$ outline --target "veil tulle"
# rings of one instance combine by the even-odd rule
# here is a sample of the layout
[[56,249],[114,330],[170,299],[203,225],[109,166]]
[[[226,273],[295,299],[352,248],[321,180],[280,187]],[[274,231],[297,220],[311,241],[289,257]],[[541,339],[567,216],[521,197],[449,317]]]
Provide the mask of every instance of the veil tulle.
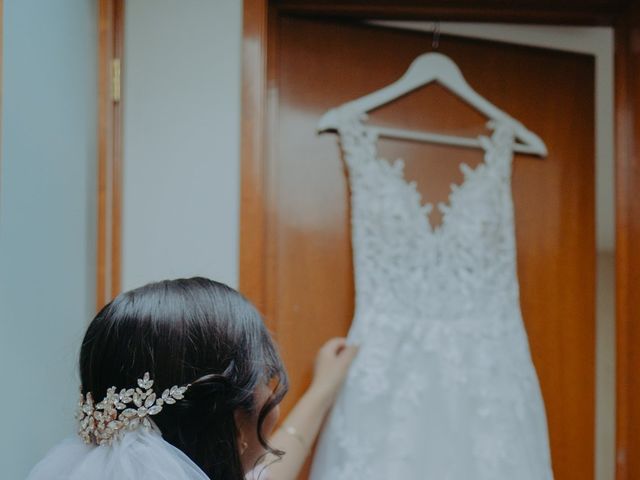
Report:
[[157,428],[138,428],[131,431],[126,431],[110,445],[97,446],[85,444],[79,437],[68,438],[55,447],[36,465],[28,476],[27,480],[196,480],[211,480],[188,456],[164,440]]

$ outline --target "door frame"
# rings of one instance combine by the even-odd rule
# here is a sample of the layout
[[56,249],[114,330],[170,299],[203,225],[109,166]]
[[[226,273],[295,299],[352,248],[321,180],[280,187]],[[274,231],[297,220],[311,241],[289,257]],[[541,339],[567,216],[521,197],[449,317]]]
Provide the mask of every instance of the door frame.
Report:
[[412,0],[362,2],[355,0],[244,0],[242,60],[240,271],[240,289],[263,311],[268,310],[267,282],[269,263],[272,253],[268,251],[267,235],[268,175],[268,139],[276,98],[270,94],[276,86],[276,73],[270,60],[275,52],[275,23],[280,14],[303,14],[307,16],[336,16],[358,18],[465,21],[593,26],[611,26],[615,33],[615,115],[616,289],[616,480],[631,480],[640,478],[640,409],[631,407],[640,404],[640,373],[640,352],[631,346],[640,344],[640,307],[634,300],[640,297],[640,249],[633,250],[633,245],[640,245],[640,196],[633,193],[640,191],[640,52],[636,45],[640,42],[640,7],[632,3],[613,2],[606,8],[599,2],[577,2],[560,10],[551,2],[540,0],[536,6],[506,10],[497,1],[473,2],[457,2],[456,7],[445,1],[430,1],[418,6]]
[[122,108],[120,83],[124,45],[124,0],[98,0],[98,90],[97,195],[97,220],[96,309],[99,310],[119,293],[121,284],[121,229],[122,207]]

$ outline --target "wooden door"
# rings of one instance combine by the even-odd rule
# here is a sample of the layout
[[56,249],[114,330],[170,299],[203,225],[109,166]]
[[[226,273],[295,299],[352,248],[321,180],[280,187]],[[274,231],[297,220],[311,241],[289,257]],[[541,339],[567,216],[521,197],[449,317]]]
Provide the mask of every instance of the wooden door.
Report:
[[[315,351],[327,338],[347,333],[353,312],[354,286],[350,240],[348,184],[335,135],[315,133],[318,119],[328,109],[378,89],[399,78],[416,56],[432,49],[432,35],[327,19],[282,16],[274,21],[270,43],[266,152],[262,187],[256,190],[251,178],[244,178],[243,256],[261,260],[242,264],[243,286],[262,294],[256,298],[279,342],[290,373],[292,387],[285,410],[302,394],[310,379]],[[595,287],[593,58],[587,56],[513,45],[443,36],[438,50],[454,59],[474,89],[544,138],[550,154],[543,160],[521,155],[515,156],[513,184],[522,310],[548,414],[554,469],[558,480],[593,478],[595,351],[594,291]],[[436,84],[421,89],[371,114],[371,123],[460,135],[474,135],[486,131],[486,119]],[[479,151],[381,139],[378,147],[383,158],[405,158],[407,176],[416,181],[425,201],[445,201],[451,183],[461,182],[460,162],[476,165],[482,159]],[[259,206],[252,213],[245,205]]]

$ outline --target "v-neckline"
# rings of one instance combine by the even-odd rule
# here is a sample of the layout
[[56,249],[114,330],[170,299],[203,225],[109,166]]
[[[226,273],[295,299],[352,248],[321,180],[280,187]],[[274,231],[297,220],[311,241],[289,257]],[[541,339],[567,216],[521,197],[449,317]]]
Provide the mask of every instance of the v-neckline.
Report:
[[[458,164],[464,176],[462,183],[450,182],[449,191],[445,201],[437,202],[423,202],[423,195],[418,191],[416,182],[408,179],[405,173],[405,160],[397,157],[394,163],[377,154],[378,150],[377,146],[378,136],[368,129],[366,125],[362,124],[365,131],[374,148],[376,160],[384,162],[393,168],[396,163],[400,162],[401,166],[398,177],[405,187],[414,191],[417,196],[418,207],[423,212],[422,216],[425,221],[428,228],[428,233],[435,237],[442,236],[450,212],[454,206],[452,201],[455,194],[468,185],[469,181],[488,166],[487,157],[494,146],[494,142],[493,138],[497,129],[493,131],[491,135],[478,135],[479,139],[485,138],[489,142],[480,142],[486,146],[482,149],[483,155],[482,159],[474,168],[464,161]],[[432,222],[430,216],[434,209],[438,209],[441,214],[441,221],[437,226]]]

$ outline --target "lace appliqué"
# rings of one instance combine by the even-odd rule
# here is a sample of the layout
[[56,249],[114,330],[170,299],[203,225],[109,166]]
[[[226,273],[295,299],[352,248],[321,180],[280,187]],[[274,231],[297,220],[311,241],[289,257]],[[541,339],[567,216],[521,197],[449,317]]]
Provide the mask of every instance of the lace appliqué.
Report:
[[[349,338],[362,344],[361,349],[350,371],[319,446],[320,458],[330,465],[314,465],[312,480],[400,478],[431,478],[463,480],[551,479],[544,409],[521,318],[515,261],[516,257],[511,180],[514,133],[507,124],[489,123],[492,135],[479,137],[485,153],[483,162],[474,168],[462,163],[463,181],[460,185],[452,185],[448,201],[436,205],[423,202],[415,183],[406,180],[402,160],[389,161],[377,156],[376,134],[363,123],[363,118],[344,118],[338,131],[351,189],[352,235],[356,289],[356,311]],[[443,213],[441,226],[433,228],[428,215],[436,207]],[[518,464],[533,464],[538,467],[527,476],[515,476]],[[461,450],[448,462],[447,441]]]

